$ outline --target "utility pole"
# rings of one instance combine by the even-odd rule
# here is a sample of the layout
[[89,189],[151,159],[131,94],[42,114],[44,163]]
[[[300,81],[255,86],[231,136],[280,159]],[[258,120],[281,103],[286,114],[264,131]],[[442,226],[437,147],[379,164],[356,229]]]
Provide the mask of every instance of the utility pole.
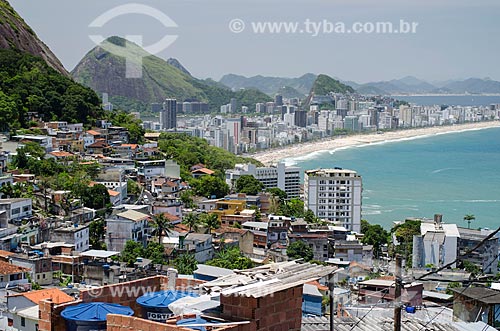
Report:
[[333,331],[334,329],[334,282],[334,275],[333,273],[329,275],[329,282],[328,282],[330,294],[329,299],[329,304],[330,322],[330,330]]
[[401,272],[402,266],[402,257],[398,254],[396,257],[395,281],[395,286],[394,309],[394,331],[401,331],[401,309],[402,311],[401,303],[402,271]]

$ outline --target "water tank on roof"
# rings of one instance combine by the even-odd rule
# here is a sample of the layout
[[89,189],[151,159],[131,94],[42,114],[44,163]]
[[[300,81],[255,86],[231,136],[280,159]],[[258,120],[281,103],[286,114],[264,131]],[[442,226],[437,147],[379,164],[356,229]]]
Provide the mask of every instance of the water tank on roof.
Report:
[[195,318],[194,318],[179,320],[176,324],[176,325],[194,330],[205,331],[207,330],[206,327],[200,326],[190,326],[190,325],[211,324],[216,324],[216,322],[211,321],[207,321],[206,319],[199,317]]
[[67,330],[70,331],[102,331],[106,330],[106,316],[109,314],[114,314],[131,316],[135,313],[131,308],[117,304],[96,302],[91,303],[85,303],[74,306],[67,307],[62,311],[61,316],[66,320]]
[[136,301],[139,306],[141,306],[143,314],[143,318],[154,321],[159,322],[165,323],[169,318],[173,316],[172,311],[167,307],[172,303],[180,299],[188,296],[193,297],[198,297],[199,295],[195,293],[190,292],[178,291],[173,291],[169,290],[167,291],[163,291],[151,293],[148,293],[138,298]]

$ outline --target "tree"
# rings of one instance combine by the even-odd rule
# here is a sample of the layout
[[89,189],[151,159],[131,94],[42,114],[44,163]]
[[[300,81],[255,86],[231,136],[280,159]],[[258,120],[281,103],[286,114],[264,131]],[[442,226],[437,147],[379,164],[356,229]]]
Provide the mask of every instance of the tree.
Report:
[[144,257],[151,260],[153,264],[164,264],[165,262],[164,256],[165,254],[165,249],[163,245],[163,244],[158,243],[154,242],[149,242],[144,252]]
[[129,195],[138,196],[141,194],[141,189],[137,182],[133,180],[129,179],[127,181],[127,192]]
[[252,260],[242,255],[238,247],[227,248],[222,250],[218,252],[215,258],[206,262],[207,265],[215,266],[220,268],[233,269],[243,270],[253,268],[254,264]]
[[177,270],[179,274],[190,275],[197,269],[197,263],[198,263],[193,254],[187,254],[187,253],[181,255],[174,260],[174,265]]
[[[110,200],[110,196],[107,188],[102,184],[97,184],[91,187],[84,188],[81,193],[82,203],[87,207],[95,209],[101,209],[109,207],[111,204]],[[73,190],[76,195],[78,195],[78,190]]]
[[466,221],[467,221],[468,225],[468,229],[470,229],[470,225],[472,221],[476,219],[474,215],[472,214],[466,214],[463,219]]
[[173,226],[169,220],[163,215],[165,214],[158,214],[153,216],[152,224],[151,224],[153,228],[152,234],[156,236],[158,236],[158,243],[162,245],[162,239],[163,235],[168,237],[171,233],[173,228]]
[[304,214],[304,221],[308,223],[309,224],[314,223],[318,223],[322,220],[315,216],[313,211],[308,209]]
[[283,204],[281,204],[278,213],[281,215],[289,217],[297,217],[295,218],[303,217],[305,212],[304,211],[304,203],[302,200],[298,199],[292,199],[288,201],[287,201]]
[[312,260],[314,256],[312,248],[303,241],[301,239],[290,244],[287,249],[287,254],[290,259],[302,259],[306,262]]
[[101,250],[106,250],[106,245],[104,242],[105,227],[105,223],[104,219],[100,218],[97,218],[89,223],[89,240],[90,244],[92,247],[92,249]]
[[207,214],[203,214],[202,219],[203,224],[208,228],[210,234],[211,233],[213,232],[211,231],[219,228],[221,223],[216,214],[212,213],[205,213]]
[[278,188],[270,188],[266,190],[269,193],[274,197],[278,198],[280,203],[283,203],[287,198],[287,193],[284,191]]
[[197,214],[193,213],[189,213],[184,216],[183,217],[182,224],[183,224],[189,227],[189,232],[192,232],[193,230],[196,232],[198,231],[199,227],[201,224],[202,223]]
[[207,175],[195,180],[191,180],[190,183],[197,195],[202,196],[209,197],[214,196],[218,198],[223,197],[229,193],[229,187],[224,180],[218,177],[214,176],[209,176]]
[[190,190],[186,190],[181,192],[180,197],[181,202],[183,203],[185,208],[191,208],[189,209],[196,208],[196,206],[194,203],[192,196],[193,196],[193,192]]
[[381,247],[387,243],[389,237],[389,233],[378,224],[374,225],[369,224],[369,222],[365,220],[361,220],[361,230],[363,234],[362,243],[369,245],[373,245],[374,255],[380,255],[381,251]]
[[121,253],[121,260],[122,262],[126,262],[129,267],[132,267],[136,261],[138,257],[143,257],[144,255],[144,248],[142,244],[134,241],[132,240],[128,240],[125,245],[124,249]]
[[403,255],[406,261],[406,265],[411,268],[411,260],[410,255],[412,254],[413,246],[413,236],[421,234],[420,233],[421,220],[407,220],[403,223],[399,224],[391,229],[391,235],[394,235],[399,245],[395,246],[393,253]]
[[264,184],[263,184],[253,176],[251,175],[241,175],[237,180],[235,186],[237,192],[252,195],[256,195],[264,189]]

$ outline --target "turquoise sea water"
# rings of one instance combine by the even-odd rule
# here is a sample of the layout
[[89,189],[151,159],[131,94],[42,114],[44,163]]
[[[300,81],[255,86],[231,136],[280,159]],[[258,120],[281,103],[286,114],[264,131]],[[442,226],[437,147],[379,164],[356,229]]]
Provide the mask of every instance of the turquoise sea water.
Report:
[[441,213],[446,222],[468,225],[463,219],[464,214],[474,214],[476,218],[472,226],[494,228],[500,227],[500,128],[488,129],[436,135],[428,137],[410,140],[374,144],[346,149],[319,153],[293,159],[286,159],[288,164],[296,164],[304,170],[308,169],[341,167],[355,170],[363,176],[363,218],[390,229],[393,220],[401,220],[407,217],[425,217],[432,218],[435,213]]

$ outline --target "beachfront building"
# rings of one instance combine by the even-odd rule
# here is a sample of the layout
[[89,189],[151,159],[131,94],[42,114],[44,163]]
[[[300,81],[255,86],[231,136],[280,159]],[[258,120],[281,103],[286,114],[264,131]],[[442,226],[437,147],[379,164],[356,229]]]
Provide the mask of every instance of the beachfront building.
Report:
[[312,210],[317,217],[331,221],[337,222],[342,226],[351,231],[360,233],[361,227],[361,209],[362,187],[362,178],[356,171],[338,168],[326,169],[309,170],[305,172],[304,181],[304,208]]
[[266,189],[271,188],[278,188],[286,192],[289,199],[299,197],[300,193],[300,168],[293,166],[286,166],[285,163],[280,162],[276,166],[262,167],[257,167],[252,164],[236,164],[235,169],[226,170],[226,182],[231,188],[242,175],[251,175],[261,182],[265,187]]

